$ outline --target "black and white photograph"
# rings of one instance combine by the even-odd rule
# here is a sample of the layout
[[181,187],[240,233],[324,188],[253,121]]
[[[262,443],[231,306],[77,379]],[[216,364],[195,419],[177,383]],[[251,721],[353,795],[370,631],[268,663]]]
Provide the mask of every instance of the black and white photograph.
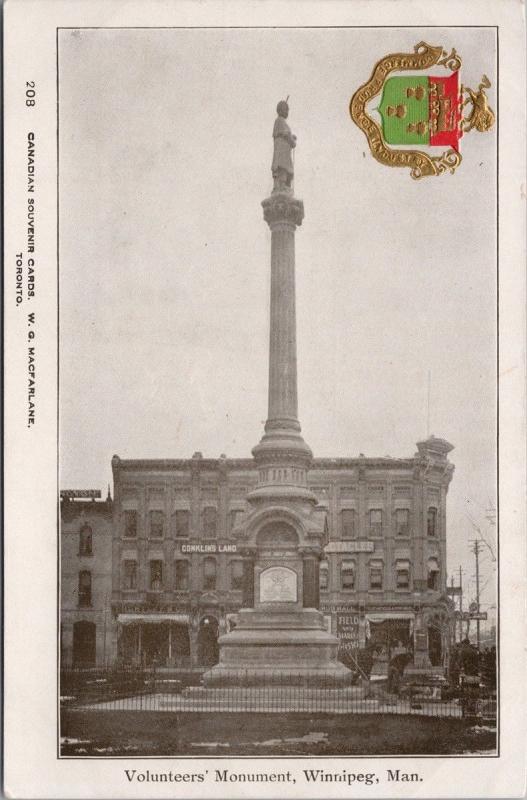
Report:
[[[348,113],[351,92],[372,69],[372,56],[413,48],[415,32],[346,28],[281,30],[59,30],[58,35],[59,126],[60,594],[61,754],[241,754],[453,754],[497,752],[496,435],[496,190],[495,125],[468,143],[453,194],[447,176],[413,179],[374,163]],[[496,31],[420,31],[418,37],[471,54],[471,71],[490,73],[476,103],[490,105],[495,76]],[[424,77],[411,74],[402,96],[428,119],[428,95],[418,100]],[[387,110],[385,128],[400,120],[400,104]],[[477,192],[470,164],[479,160]],[[448,93],[439,113],[450,111]]]
[[[523,664],[524,619],[515,612],[526,588],[518,579],[525,554],[519,381],[526,365],[517,344],[521,316],[503,241],[517,213],[504,214],[510,158],[500,163],[500,147],[508,138],[500,87],[511,82],[501,26],[476,13],[413,19],[406,5],[398,18],[362,11],[351,1],[325,15],[274,13],[250,3],[212,5],[210,19],[195,4],[160,4],[149,22],[144,12],[70,3],[45,30],[47,83],[22,75],[19,171],[6,181],[22,185],[22,234],[6,239],[13,305],[6,391],[17,398],[24,439],[9,473],[13,486],[7,508],[20,535],[7,541],[8,577],[21,562],[23,537],[34,503],[41,503],[41,553],[31,550],[35,620],[25,640],[25,658],[40,663],[53,696],[47,699],[45,748],[50,777],[35,796],[160,797],[338,797],[357,791],[373,797],[438,796],[430,768],[454,776],[468,758],[471,770],[498,774],[515,728],[507,722],[524,695],[523,680],[506,677]],[[27,509],[15,477],[33,469],[28,447],[44,433],[49,460],[41,463]],[[7,659],[11,696],[24,697],[23,670]],[[5,633],[18,643],[24,622],[11,611]],[[80,784],[100,768],[110,783]],[[517,227],[510,254],[522,249],[524,229]],[[47,107],[45,150],[37,113]],[[38,693],[36,674],[26,685],[28,698]],[[499,796],[503,774],[485,796]],[[12,701],[6,723],[15,725],[16,706]],[[17,449],[15,425],[7,449]],[[458,796],[454,780],[444,796]]]

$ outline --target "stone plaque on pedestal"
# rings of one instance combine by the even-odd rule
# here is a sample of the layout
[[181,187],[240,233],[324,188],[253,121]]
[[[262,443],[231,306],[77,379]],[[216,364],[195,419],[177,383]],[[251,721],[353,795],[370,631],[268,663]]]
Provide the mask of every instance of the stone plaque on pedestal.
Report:
[[297,575],[293,570],[283,567],[272,567],[263,571],[260,576],[260,602],[297,602]]

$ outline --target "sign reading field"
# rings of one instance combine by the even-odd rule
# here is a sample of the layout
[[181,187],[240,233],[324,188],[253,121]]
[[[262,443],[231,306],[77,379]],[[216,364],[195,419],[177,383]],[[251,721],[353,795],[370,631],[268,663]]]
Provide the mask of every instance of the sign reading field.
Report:
[[360,648],[359,623],[359,617],[358,613],[346,612],[348,613],[338,613],[336,616],[336,632],[339,639],[339,650],[344,651],[348,651]]

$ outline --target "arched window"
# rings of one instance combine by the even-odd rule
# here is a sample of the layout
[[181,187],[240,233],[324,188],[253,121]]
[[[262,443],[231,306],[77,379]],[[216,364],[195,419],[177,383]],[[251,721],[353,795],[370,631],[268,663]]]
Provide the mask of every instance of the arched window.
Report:
[[189,561],[182,559],[175,561],[175,587],[177,591],[188,591],[189,587]]
[[190,518],[190,512],[186,509],[179,509],[174,512],[173,519],[174,533],[177,538],[189,538]]
[[371,509],[369,513],[369,531],[371,536],[378,537],[382,536],[382,521],[383,514],[381,509]]
[[162,560],[155,559],[157,560],[150,560],[150,589],[153,591],[160,591],[163,587],[163,564]]
[[355,537],[355,509],[342,509],[341,514],[341,533],[342,539],[351,539]]
[[437,558],[429,558],[427,564],[428,571],[427,580],[427,588],[431,590],[437,590],[439,586],[439,566]]
[[383,562],[379,560],[371,560],[370,563],[370,589],[375,590],[382,590],[383,586]]
[[230,562],[231,585],[231,589],[236,590],[241,590],[243,586],[244,568],[243,561],[239,560],[234,560]]
[[149,513],[149,526],[150,538],[155,539],[163,538],[164,532],[164,514],[162,510],[151,510]]
[[353,590],[355,587],[355,561],[343,561],[341,564],[341,586],[342,590]]
[[124,536],[128,538],[133,538],[137,537],[137,531],[138,515],[136,510],[124,510]]
[[214,590],[216,587],[216,560],[210,557],[206,557],[203,562],[203,588],[206,590]]
[[397,536],[409,536],[409,509],[398,508],[395,512],[395,532]]
[[437,508],[433,507],[428,508],[427,521],[427,535],[432,537],[436,536],[437,530]]
[[408,590],[410,587],[410,562],[405,560],[398,560],[396,563],[396,588],[400,590]]
[[78,596],[78,603],[79,607],[90,607],[92,603],[92,583],[91,572],[87,570],[79,571]]
[[215,507],[206,507],[203,511],[203,533],[206,538],[216,537],[217,527],[217,511]]
[[92,556],[92,530],[90,526],[86,524],[82,526],[80,530],[79,547],[79,556]]
[[128,559],[123,561],[123,589],[128,590],[135,590],[137,587],[137,561],[132,559]]
[[231,509],[229,513],[228,523],[229,525],[229,534],[233,530],[240,521],[243,516],[243,510],[239,509]]
[[327,591],[329,587],[329,566],[327,561],[323,561],[320,563],[319,576],[319,587],[321,591]]

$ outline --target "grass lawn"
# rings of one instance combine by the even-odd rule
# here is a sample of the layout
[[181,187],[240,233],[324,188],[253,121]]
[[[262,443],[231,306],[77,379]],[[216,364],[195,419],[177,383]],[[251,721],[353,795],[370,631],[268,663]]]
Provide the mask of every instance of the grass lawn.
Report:
[[63,709],[61,722],[62,756],[105,756],[248,755],[365,755],[492,754],[496,747],[496,730],[489,726],[478,726],[461,719],[395,715],[339,715],[300,713],[290,714],[187,713],[124,711],[90,711]]

